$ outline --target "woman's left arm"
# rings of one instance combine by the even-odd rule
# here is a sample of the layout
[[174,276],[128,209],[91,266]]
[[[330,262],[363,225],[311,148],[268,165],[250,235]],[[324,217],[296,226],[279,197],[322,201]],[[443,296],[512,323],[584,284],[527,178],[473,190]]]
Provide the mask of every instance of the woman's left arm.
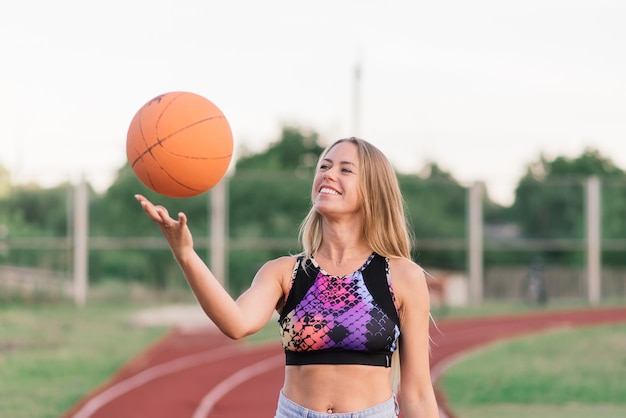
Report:
[[421,267],[409,260],[403,259],[390,260],[390,267],[393,286],[399,304],[401,336],[399,347],[401,373],[400,390],[402,411],[405,418],[439,418],[439,412],[430,373],[430,338],[429,334],[430,316],[430,299],[425,274]]

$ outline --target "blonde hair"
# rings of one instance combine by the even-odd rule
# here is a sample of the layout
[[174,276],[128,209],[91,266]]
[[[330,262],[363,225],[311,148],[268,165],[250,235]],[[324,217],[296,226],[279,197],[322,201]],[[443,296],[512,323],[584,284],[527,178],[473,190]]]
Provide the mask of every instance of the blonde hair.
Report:
[[[318,160],[317,169],[332,147],[347,141],[357,146],[358,164],[359,168],[357,181],[359,195],[361,196],[364,219],[362,234],[366,245],[382,256],[391,258],[398,257],[411,258],[412,238],[404,211],[404,202],[395,172],[387,157],[377,148],[368,142],[358,138],[351,137],[337,141],[325,149]],[[305,257],[309,257],[317,251],[322,241],[322,216],[312,207],[301,224],[299,236]]]
[[[325,149],[318,160],[317,170],[328,153],[334,146],[344,142],[352,143],[357,147],[358,163],[358,171],[357,186],[361,200],[364,217],[363,229],[362,233],[365,244],[381,256],[389,258],[404,258],[411,259],[411,254],[413,238],[405,213],[405,205],[395,171],[386,156],[377,147],[362,139],[352,137],[338,140]],[[305,258],[310,258],[319,248],[322,242],[322,217],[312,206],[300,227],[299,235]],[[397,349],[392,358],[391,386],[396,394],[399,388],[400,376],[399,350]]]

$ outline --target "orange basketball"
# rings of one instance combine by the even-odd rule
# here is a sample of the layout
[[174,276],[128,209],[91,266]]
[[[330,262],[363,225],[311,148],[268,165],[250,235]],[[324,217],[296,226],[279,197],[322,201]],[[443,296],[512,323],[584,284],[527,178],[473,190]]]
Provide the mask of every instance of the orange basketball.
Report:
[[141,182],[151,189],[165,196],[181,198],[194,196],[207,191],[217,184],[224,176],[231,161],[233,150],[233,140],[231,128],[223,113],[214,103],[199,95],[188,92],[171,92],[157,96],[141,107],[132,120],[128,130],[126,148],[128,161],[134,172]]

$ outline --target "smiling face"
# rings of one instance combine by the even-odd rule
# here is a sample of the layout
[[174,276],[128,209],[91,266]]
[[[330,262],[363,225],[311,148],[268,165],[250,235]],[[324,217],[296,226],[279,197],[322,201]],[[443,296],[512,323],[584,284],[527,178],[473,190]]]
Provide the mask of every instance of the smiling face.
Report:
[[[300,237],[304,253],[309,257],[316,253],[322,244],[325,232],[346,234],[351,232],[360,233],[363,243],[370,249],[386,257],[393,256],[411,259],[412,239],[404,211],[404,203],[395,170],[385,155],[372,144],[364,140],[352,137],[338,140],[322,155],[313,181],[312,196],[312,206],[300,227]],[[341,220],[343,229],[331,230],[325,229],[328,225]],[[347,220],[352,223],[346,224],[343,220]]]
[[359,162],[357,146],[350,142],[340,142],[329,150],[320,162],[313,182],[312,197],[313,206],[319,213],[326,216],[344,214],[354,214],[361,211],[361,198],[358,185]]

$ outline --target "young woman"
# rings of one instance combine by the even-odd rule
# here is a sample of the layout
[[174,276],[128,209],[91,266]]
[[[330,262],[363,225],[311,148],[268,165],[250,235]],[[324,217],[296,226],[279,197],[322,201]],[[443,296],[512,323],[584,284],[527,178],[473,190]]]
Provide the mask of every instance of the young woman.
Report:
[[394,418],[398,415],[397,390],[401,388],[401,407],[404,418],[433,418],[439,416],[429,371],[429,298],[425,276],[422,269],[410,259],[411,242],[403,207],[403,201],[394,170],[383,153],[365,140],[350,138],[337,141],[325,150],[319,160],[311,191],[312,207],[301,226],[302,254],[270,260],[259,269],[248,290],[235,300],[227,293],[194,250],[186,216],[181,212],[174,220],[163,207],[154,205],[142,196],[136,196],[146,213],[159,226],[196,297],[206,313],[226,336],[236,339],[255,333],[270,321],[274,310],[278,311],[286,362],[284,384],[279,396],[276,418],[325,417]]

